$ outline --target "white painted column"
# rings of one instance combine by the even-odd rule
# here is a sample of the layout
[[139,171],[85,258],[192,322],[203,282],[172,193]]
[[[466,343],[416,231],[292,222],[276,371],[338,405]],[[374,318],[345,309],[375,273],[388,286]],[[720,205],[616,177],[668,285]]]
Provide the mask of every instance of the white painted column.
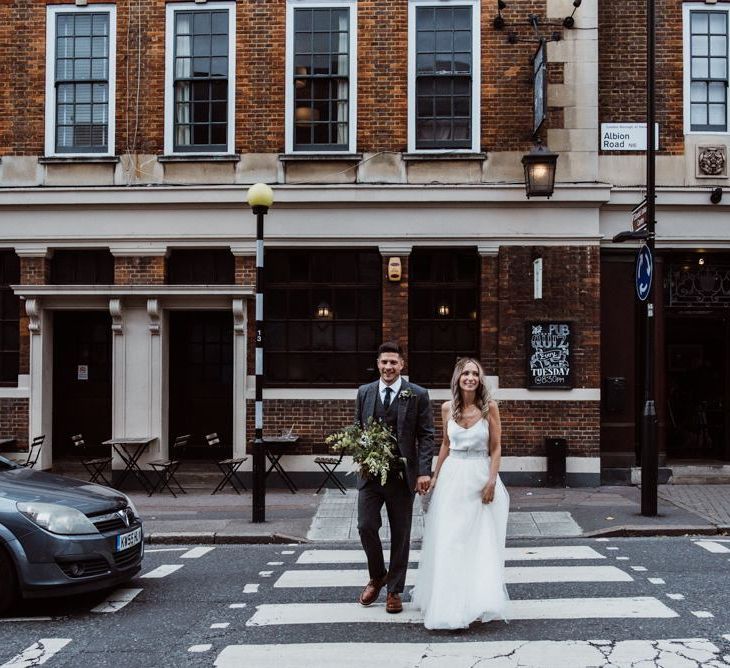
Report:
[[247,303],[245,299],[232,299],[232,307],[234,324],[233,357],[233,457],[243,457],[246,453],[246,419],[247,415],[246,406],[246,385],[247,377],[246,373],[247,355]]
[[51,469],[53,459],[52,426],[53,371],[53,321],[51,312],[43,309],[39,299],[27,299],[25,303],[26,313],[29,318],[30,342],[30,390],[28,443],[34,437],[45,433],[46,437],[36,469]]

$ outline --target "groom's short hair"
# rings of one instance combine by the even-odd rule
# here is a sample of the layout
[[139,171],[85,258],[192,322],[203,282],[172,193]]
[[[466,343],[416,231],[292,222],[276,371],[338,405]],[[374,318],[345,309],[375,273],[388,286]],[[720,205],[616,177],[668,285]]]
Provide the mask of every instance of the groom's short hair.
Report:
[[403,359],[403,353],[402,349],[398,343],[391,341],[386,341],[381,344],[378,349],[378,357],[384,353],[394,353],[398,354]]

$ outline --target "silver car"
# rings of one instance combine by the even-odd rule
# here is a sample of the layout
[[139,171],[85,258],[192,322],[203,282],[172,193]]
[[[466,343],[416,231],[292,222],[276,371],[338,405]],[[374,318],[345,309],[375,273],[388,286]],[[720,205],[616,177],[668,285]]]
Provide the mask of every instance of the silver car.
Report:
[[21,467],[0,456],[0,614],[9,610],[19,597],[32,598],[83,593],[115,586],[130,579],[140,570],[144,552],[144,539],[142,522],[129,498],[118,491],[99,485]]

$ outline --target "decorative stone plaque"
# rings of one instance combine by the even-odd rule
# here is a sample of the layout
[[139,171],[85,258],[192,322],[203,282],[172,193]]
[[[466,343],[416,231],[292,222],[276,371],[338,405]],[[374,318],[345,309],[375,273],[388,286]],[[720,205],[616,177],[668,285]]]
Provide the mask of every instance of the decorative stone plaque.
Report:
[[716,145],[706,146],[697,146],[697,163],[696,161],[697,170],[696,174],[697,178],[727,178],[727,147],[723,145]]

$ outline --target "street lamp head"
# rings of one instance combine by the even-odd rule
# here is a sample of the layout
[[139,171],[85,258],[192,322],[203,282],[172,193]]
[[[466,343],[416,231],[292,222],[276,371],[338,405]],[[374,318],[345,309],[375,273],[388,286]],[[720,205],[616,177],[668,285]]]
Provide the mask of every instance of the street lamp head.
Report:
[[523,156],[522,160],[525,176],[525,184],[527,197],[550,197],[553,193],[554,189],[556,166],[559,154],[553,153],[539,142],[530,153]]
[[249,188],[247,195],[247,201],[250,206],[255,209],[259,207],[266,209],[272,206],[274,197],[273,190],[269,185],[262,183],[256,183]]

